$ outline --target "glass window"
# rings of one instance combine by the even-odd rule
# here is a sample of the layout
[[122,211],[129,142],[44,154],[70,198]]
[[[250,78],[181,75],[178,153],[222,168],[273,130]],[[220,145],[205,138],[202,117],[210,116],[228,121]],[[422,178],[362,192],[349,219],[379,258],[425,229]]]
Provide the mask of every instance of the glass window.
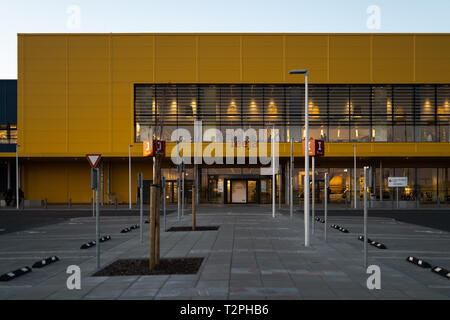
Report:
[[304,111],[305,101],[305,91],[304,86],[290,86],[285,89],[286,100],[285,98],[287,117],[287,124],[291,126],[295,126],[304,125],[304,117],[305,109]]
[[428,202],[435,202],[437,194],[436,195],[437,183],[437,168],[418,168],[418,187],[420,192],[420,196],[421,202],[427,203]]
[[434,86],[418,86],[415,90],[415,110],[416,114],[415,129],[415,138],[417,142],[432,142],[436,141],[435,113],[435,106],[436,102],[435,98],[436,92]]
[[221,124],[220,121],[221,117],[220,110],[220,99],[221,101],[220,91],[217,87],[212,85],[210,86],[200,86],[199,92],[198,107],[198,112],[200,113],[200,117],[203,122],[203,125],[207,125],[213,128],[220,129]]
[[264,108],[263,103],[263,88],[259,86],[252,85],[250,86],[244,86],[242,90],[242,96],[243,119],[243,123],[249,127],[255,128],[262,127],[264,122],[263,117],[263,112]]
[[370,142],[370,127],[368,126],[360,126],[356,124],[351,128],[351,134],[350,141],[353,142]]
[[392,86],[376,86],[372,88],[372,132],[371,137],[372,141],[377,142],[383,142],[392,141]]
[[350,90],[348,86],[330,86],[329,93],[329,122],[330,126],[329,133],[329,142],[349,142],[349,121],[350,103],[349,98]]
[[437,86],[437,118],[439,129],[439,142],[450,142],[450,107],[449,103],[450,97],[450,86],[447,85]]
[[439,199],[440,203],[446,203],[450,201],[450,168],[439,168],[438,171],[438,178],[439,186],[438,184],[439,195]]

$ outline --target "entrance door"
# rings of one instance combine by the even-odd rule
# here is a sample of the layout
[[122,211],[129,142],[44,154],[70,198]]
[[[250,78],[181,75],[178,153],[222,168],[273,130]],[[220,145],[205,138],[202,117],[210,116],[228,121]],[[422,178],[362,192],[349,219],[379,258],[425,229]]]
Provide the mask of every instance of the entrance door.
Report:
[[248,187],[247,188],[248,191],[247,200],[248,203],[257,203],[258,201],[257,182],[256,180],[248,180],[247,183]]
[[247,201],[247,186],[246,181],[236,180],[232,182],[232,203],[246,203]]

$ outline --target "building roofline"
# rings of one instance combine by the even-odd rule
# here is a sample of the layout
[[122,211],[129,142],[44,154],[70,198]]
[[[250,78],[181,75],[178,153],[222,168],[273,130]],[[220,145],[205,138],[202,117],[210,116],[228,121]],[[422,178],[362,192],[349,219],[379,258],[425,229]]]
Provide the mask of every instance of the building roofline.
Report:
[[435,35],[442,36],[448,36],[450,33],[171,33],[167,33],[161,32],[163,33],[18,33],[17,36],[104,36],[108,35],[117,36],[412,36],[416,35],[421,36],[431,36]]

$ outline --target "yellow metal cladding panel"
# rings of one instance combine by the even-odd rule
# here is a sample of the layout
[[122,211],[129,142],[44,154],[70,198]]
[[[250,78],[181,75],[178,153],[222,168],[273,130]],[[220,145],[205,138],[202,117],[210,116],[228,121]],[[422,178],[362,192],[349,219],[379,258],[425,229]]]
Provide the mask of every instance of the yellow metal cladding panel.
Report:
[[192,36],[182,35],[178,36],[164,35],[160,35],[155,38],[156,49],[156,75],[155,82],[160,83],[191,83],[197,81],[196,71],[197,65],[196,41],[197,36]]
[[114,82],[124,82],[128,83],[133,82],[137,82],[146,83],[154,81],[153,74],[154,76],[154,36],[111,36],[111,58],[112,80]]
[[284,77],[283,70],[283,38],[280,36],[273,36],[267,35],[263,36],[259,35],[253,36],[242,36],[242,65],[243,82],[250,83],[257,83],[272,82],[276,83],[283,82]]
[[[134,142],[134,123],[133,85],[123,82],[125,83],[112,83],[112,89],[115,95],[112,97],[111,116],[112,125],[111,136],[111,143],[110,150],[114,153],[120,153],[124,155],[128,155],[128,146]],[[137,147],[132,149],[133,153],[140,149]],[[141,145],[138,146],[142,149]]]
[[450,83],[450,43],[448,35],[446,36],[432,35],[415,35],[416,49],[416,81],[426,83]]
[[[23,164],[22,169],[22,184],[26,199],[33,200],[42,200],[47,199],[51,203],[67,203],[70,198],[73,203],[90,203],[92,197],[91,182],[91,168],[86,159],[79,159],[76,161],[28,161]],[[119,202],[128,202],[128,162],[126,158],[119,162],[115,161],[111,162],[111,177],[110,175],[112,202],[116,196]],[[151,159],[137,162],[133,161],[132,166],[132,201],[136,202],[137,184],[137,173],[142,172],[145,180],[152,180],[152,172]],[[104,163],[104,200],[107,201],[107,191],[108,163]]]
[[330,51],[330,62],[329,70],[331,83],[371,83],[371,40],[370,36],[358,35],[334,35],[330,37],[329,53]]
[[[134,142],[133,107],[133,83],[303,83],[303,77],[287,75],[291,68],[309,68],[312,83],[450,83],[450,34],[414,35],[282,34],[94,34],[37,35],[19,35],[18,70],[18,137],[21,155],[34,156],[82,156],[87,152],[98,152],[115,156],[128,156],[128,144]],[[140,155],[140,143],[131,150],[136,155]]]
[[68,129],[68,152],[95,152],[95,150],[108,150],[110,135],[109,129],[110,124],[109,111],[110,113],[109,96],[110,71],[109,64],[109,36],[87,37],[79,36],[69,37],[68,78],[68,117],[67,121]]
[[240,41],[241,37],[235,36],[198,36],[198,62],[199,82],[202,83],[218,82],[217,79],[221,78],[221,82],[230,82],[232,83],[241,81],[241,50]]
[[48,37],[38,36],[28,38],[19,42],[19,48],[27,48],[28,50],[21,51],[19,63],[21,72],[19,74],[19,88],[18,120],[20,152],[66,152],[66,120],[67,116],[65,107],[66,101],[66,49],[67,41],[65,37]]
[[[303,36],[286,36],[285,52],[286,58],[286,66],[285,71],[286,73],[294,69],[307,69],[310,73],[310,79],[311,83],[320,82],[328,82],[328,45],[329,37],[321,35],[305,35]],[[287,76],[287,80],[290,82],[297,83],[301,81],[298,76]]]
[[409,83],[414,81],[414,41],[413,37],[408,35],[402,36],[389,36],[383,35],[379,36],[375,35],[373,38],[373,81],[378,82],[383,82],[384,79],[388,78],[395,83]]

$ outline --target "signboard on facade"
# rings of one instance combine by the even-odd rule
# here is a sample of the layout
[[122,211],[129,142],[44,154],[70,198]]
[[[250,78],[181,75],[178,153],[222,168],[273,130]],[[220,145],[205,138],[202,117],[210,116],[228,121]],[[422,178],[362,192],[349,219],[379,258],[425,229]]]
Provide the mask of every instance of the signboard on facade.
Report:
[[[325,150],[324,151],[325,145],[325,144],[324,140],[310,139],[309,142],[309,155],[312,156],[324,156]],[[305,143],[303,140],[303,154],[305,154]]]
[[224,182],[221,178],[218,182],[218,191],[219,193],[223,193],[224,191]]
[[408,185],[408,178],[406,177],[388,177],[388,187],[407,187]]
[[143,143],[143,156],[145,157],[164,156],[165,154],[165,141],[155,140],[145,140]]

